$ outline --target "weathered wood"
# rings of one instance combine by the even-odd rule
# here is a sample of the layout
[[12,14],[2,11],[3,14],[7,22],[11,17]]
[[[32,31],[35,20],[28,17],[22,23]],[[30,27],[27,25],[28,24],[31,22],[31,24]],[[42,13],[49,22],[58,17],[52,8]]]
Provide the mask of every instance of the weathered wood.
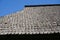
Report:
[[41,6],[37,7],[25,7],[24,10],[20,11],[22,12],[17,12],[14,14],[7,15],[5,16],[1,19],[0,20],[1,20],[0,23],[0,34],[37,34],[41,33],[39,34],[48,33],[54,33],[55,31],[55,33],[59,32],[60,34],[60,6],[59,5],[57,6],[44,6],[46,7],[43,6],[39,7]]

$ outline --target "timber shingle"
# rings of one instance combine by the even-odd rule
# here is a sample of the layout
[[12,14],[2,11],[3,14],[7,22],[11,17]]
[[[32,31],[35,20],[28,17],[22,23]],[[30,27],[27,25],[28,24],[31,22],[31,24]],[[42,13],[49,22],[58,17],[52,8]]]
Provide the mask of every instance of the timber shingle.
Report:
[[48,6],[50,5],[44,6],[46,5],[42,6],[37,6],[39,7],[35,6],[37,5],[33,6],[29,5],[31,6],[25,6],[24,10],[17,12],[14,14],[7,15],[2,18],[0,18],[0,34],[37,34],[41,33],[39,34],[48,33],[55,33],[53,32],[58,33],[59,32],[60,34],[60,5],[52,5]]

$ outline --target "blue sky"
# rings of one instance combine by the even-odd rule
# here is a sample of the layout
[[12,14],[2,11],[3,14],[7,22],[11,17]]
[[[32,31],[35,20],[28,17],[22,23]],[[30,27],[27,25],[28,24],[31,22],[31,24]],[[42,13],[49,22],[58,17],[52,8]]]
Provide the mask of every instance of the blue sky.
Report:
[[34,4],[38,5],[42,4],[40,5],[45,4],[60,4],[60,0],[0,0],[0,16],[4,16],[8,14],[16,12],[20,10],[23,10],[24,9],[24,5],[36,5]]

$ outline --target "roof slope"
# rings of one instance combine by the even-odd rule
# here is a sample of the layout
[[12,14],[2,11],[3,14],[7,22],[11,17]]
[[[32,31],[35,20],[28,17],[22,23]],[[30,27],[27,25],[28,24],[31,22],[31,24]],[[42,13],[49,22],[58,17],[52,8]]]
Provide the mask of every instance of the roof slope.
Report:
[[28,7],[24,7],[26,8],[20,12],[17,12],[17,13],[4,16],[4,17],[1,21],[3,22],[0,22],[0,34],[26,34],[24,33],[29,34],[37,34],[41,33],[39,34],[48,33],[52,33],[56,32],[54,33],[60,32],[60,6],[59,5],[57,6],[45,6],[31,7],[33,6],[30,7],[26,6]]

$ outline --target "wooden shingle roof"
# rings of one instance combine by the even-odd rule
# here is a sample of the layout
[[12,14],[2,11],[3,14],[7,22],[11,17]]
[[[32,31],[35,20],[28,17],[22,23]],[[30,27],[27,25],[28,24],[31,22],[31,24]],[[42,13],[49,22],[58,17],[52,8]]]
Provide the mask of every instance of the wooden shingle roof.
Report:
[[59,32],[60,34],[60,5],[58,4],[54,4],[56,5],[26,5],[24,9],[24,10],[16,12],[15,14],[12,14],[4,16],[4,17],[1,21],[3,22],[1,23],[0,24],[0,34],[39,34],[50,33],[48,34],[53,33],[58,33]]

